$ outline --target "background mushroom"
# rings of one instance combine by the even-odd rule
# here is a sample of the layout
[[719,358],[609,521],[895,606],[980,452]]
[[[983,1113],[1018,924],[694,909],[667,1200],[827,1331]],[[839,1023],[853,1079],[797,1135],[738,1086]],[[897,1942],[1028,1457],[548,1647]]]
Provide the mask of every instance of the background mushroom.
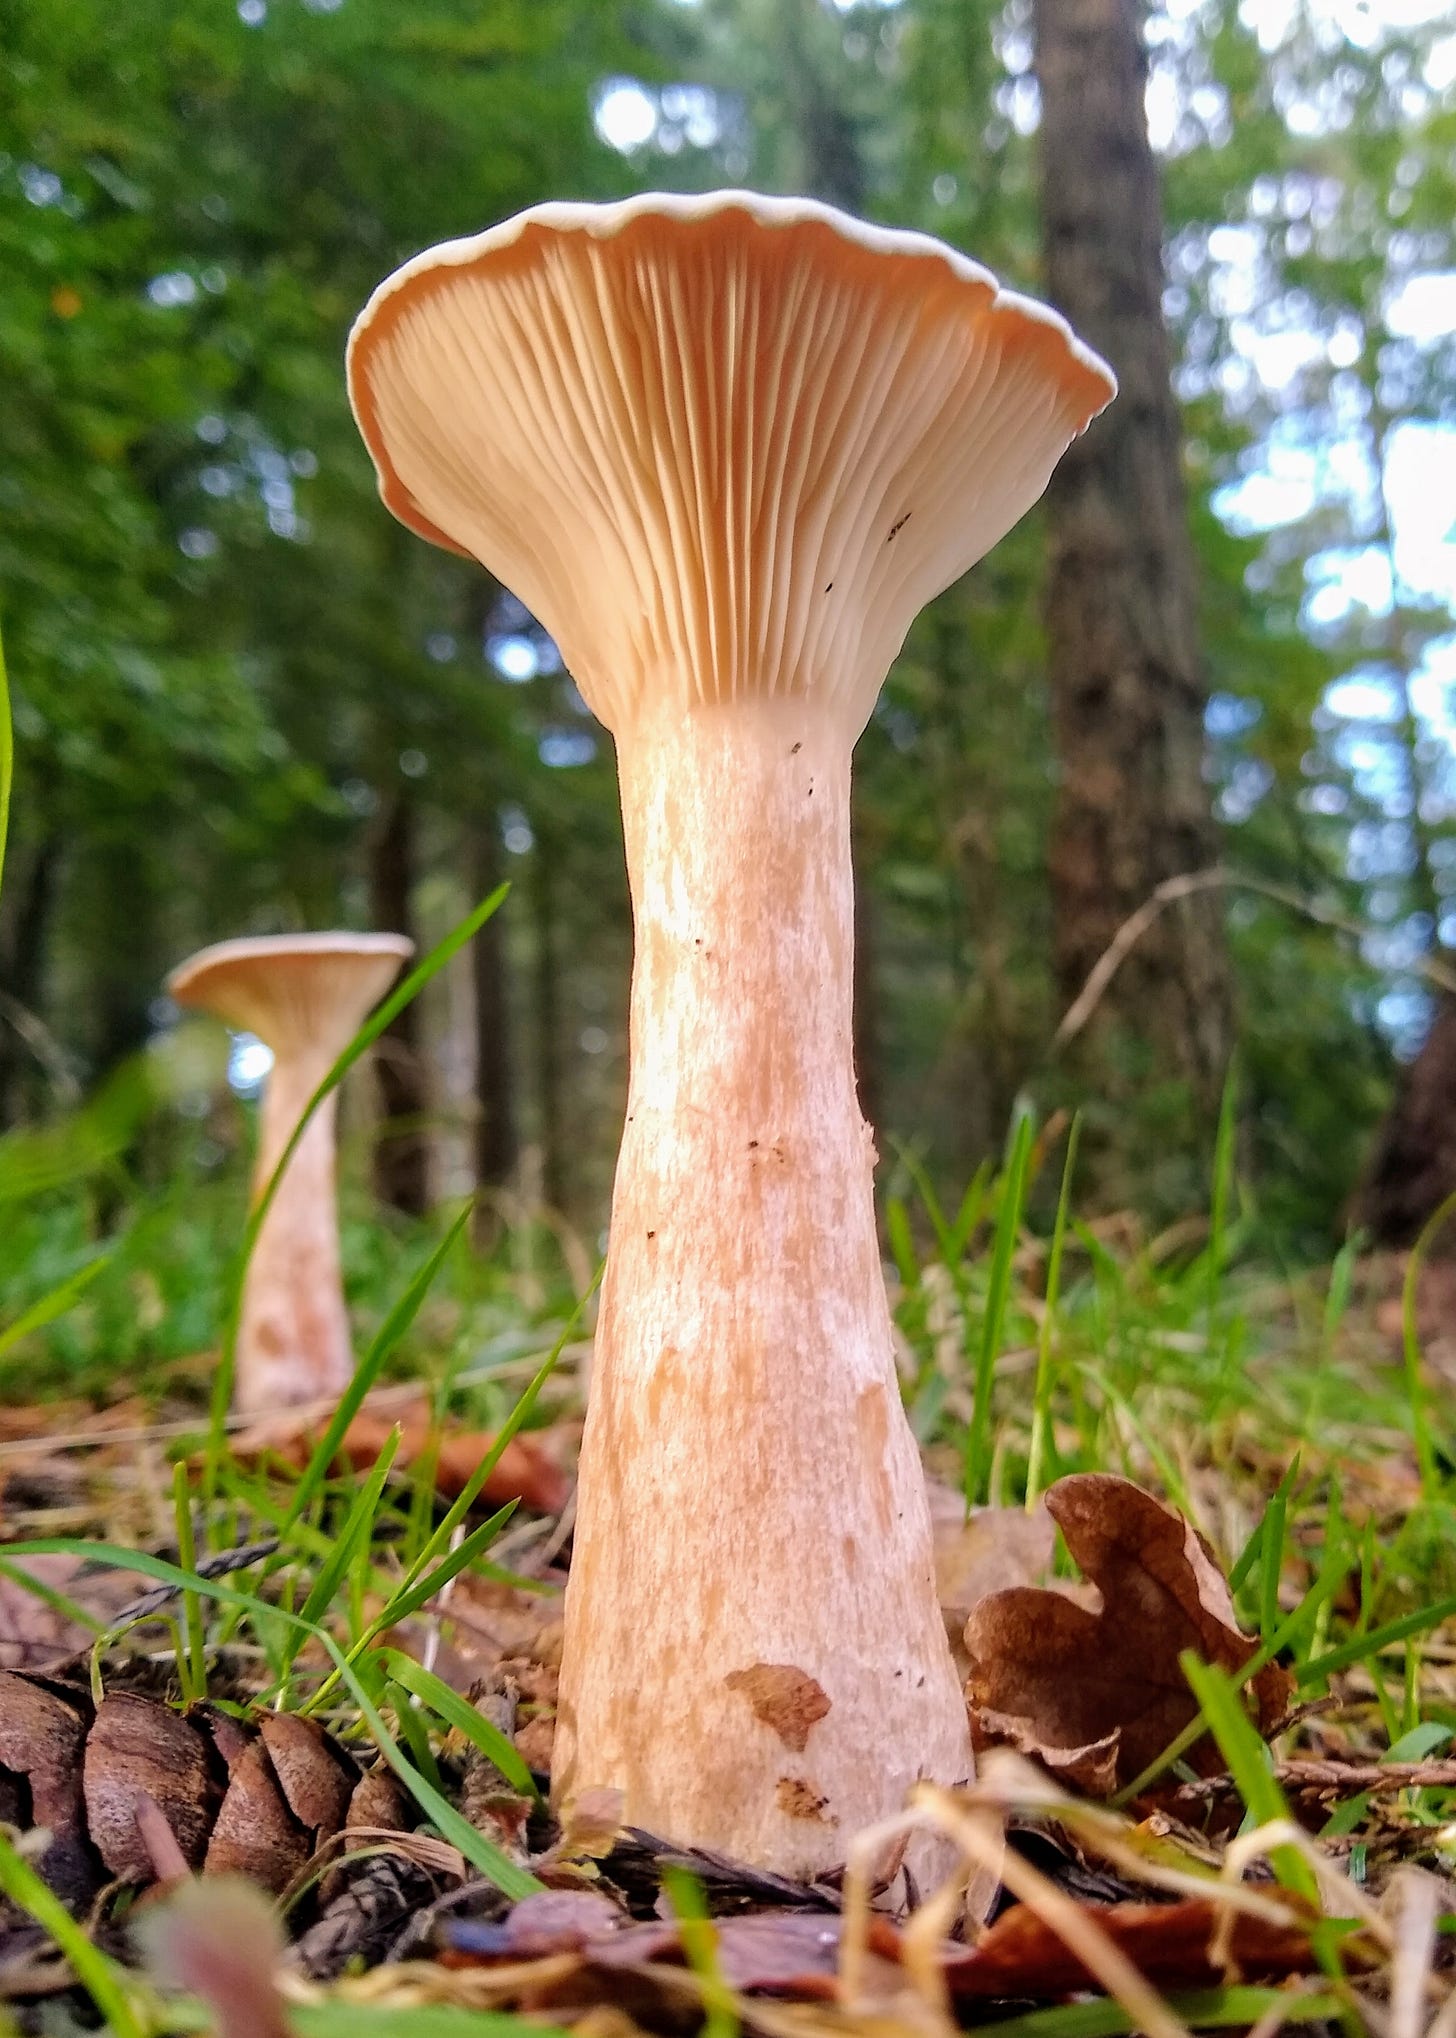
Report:
[[873,1145],[856,1100],[851,1044],[850,752],[913,616],[1036,501],[1057,457],[1113,393],[1112,375],[1059,321],[936,241],[867,227],[819,205],[732,192],[598,207],[550,205],[413,259],[377,290],[350,339],[350,391],[390,509],[420,534],[480,558],[552,631],[579,689],[616,739],[635,928],[630,1087],[581,1472],[554,1778],[558,1798],[598,1785],[621,1789],[629,1822],[801,1876],[841,1860],[854,1830],[898,1807],[917,1777],[957,1781],[971,1770],[966,1718],[935,1598],[930,1528],[918,1454],[899,1401],[872,1199]]
[[[208,1012],[266,1042],[275,1057],[262,1100],[253,1194],[261,1195],[311,1095],[414,950],[408,938],[387,934],[326,933],[228,941],[202,950],[170,975],[166,989],[179,1004]],[[338,1396],[352,1375],[353,1355],[341,1283],[335,1180],[336,1092],[316,1111],[292,1157],[257,1239],[247,1272],[236,1354],[233,1403],[240,1413],[262,1414],[295,1404]]]

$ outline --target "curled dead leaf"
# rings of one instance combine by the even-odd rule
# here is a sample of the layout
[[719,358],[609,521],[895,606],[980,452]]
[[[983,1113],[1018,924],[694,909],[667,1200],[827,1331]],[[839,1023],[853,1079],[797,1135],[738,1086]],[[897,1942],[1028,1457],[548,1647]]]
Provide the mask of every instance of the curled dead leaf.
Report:
[[[1091,1793],[1101,1795],[1136,1778],[1198,1711],[1177,1659],[1188,1648],[1237,1677],[1258,1646],[1238,1627],[1228,1586],[1208,1546],[1183,1516],[1124,1478],[1098,1474],[1064,1478],[1047,1491],[1046,1504],[1076,1562],[1099,1590],[1101,1609],[1089,1610],[1057,1592],[1023,1587],[992,1594],[973,1608],[965,1627],[973,1724],[980,1739],[1007,1741]],[[1286,1673],[1271,1664],[1252,1682],[1262,1731],[1267,1731],[1281,1718],[1291,1685]],[[1189,1757],[1206,1774],[1220,1759],[1206,1740]]]
[[[1084,1919],[1118,1947],[1149,1981],[1164,1989],[1214,1987],[1232,1979],[1272,1982],[1315,1970],[1318,1964],[1309,1937],[1314,1918],[1286,1923],[1241,1911],[1231,1916],[1212,1896],[1167,1903],[1082,1904],[1077,1907]],[[1048,2001],[1093,1986],[1093,1976],[1052,1926],[1024,1904],[1005,1911],[974,1948],[953,1950],[943,1965],[947,1986],[957,2001],[1023,1998]]]
[[932,1525],[937,1594],[950,1638],[958,1648],[969,1611],[987,1595],[1035,1583],[1051,1566],[1055,1543],[1055,1525],[1044,1508],[968,1508],[962,1492],[939,1481],[927,1479],[926,1487]]

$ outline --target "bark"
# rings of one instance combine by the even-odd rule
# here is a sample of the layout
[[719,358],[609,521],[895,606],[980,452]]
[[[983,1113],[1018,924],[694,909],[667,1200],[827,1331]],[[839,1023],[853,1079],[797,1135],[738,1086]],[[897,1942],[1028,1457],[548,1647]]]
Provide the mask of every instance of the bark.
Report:
[[163,971],[158,938],[158,905],[153,868],[145,856],[128,855],[116,842],[102,842],[94,847],[88,879],[92,934],[92,1054],[97,1073],[103,1073],[144,1048],[151,1031],[151,1009]]
[[[1035,0],[1045,251],[1049,294],[1079,333],[1108,359],[1120,379],[1120,397],[1060,462],[1047,493],[1049,552],[1047,615],[1054,740],[1061,771],[1050,849],[1055,969],[1063,1002],[1071,1002],[1124,919],[1167,877],[1216,862],[1217,837],[1203,774],[1205,686],[1197,635],[1193,556],[1181,475],[1180,432],[1162,304],[1162,201],[1143,108],[1146,73],[1137,0]],[[1205,1112],[1215,1107],[1231,1049],[1232,998],[1220,900],[1213,892],[1165,912],[1118,976],[1093,1038],[1104,1088],[1118,1065],[1139,1078],[1182,1079]]]
[[[1446,996],[1438,1007],[1427,1040],[1404,1074],[1397,1096],[1377,1134],[1367,1174],[1353,1201],[1352,1221],[1368,1232],[1374,1245],[1409,1247],[1440,1203],[1456,1191],[1456,1117],[1451,1109],[1456,1090],[1456,999]],[[1452,1227],[1445,1226],[1434,1242],[1436,1252],[1447,1257],[1456,1252]]]
[[[61,860],[61,837],[51,834],[38,843],[17,883],[18,905],[7,950],[0,964],[0,989],[16,1006],[34,1013],[40,1004],[45,944],[54,906]],[[21,1116],[22,1073],[32,1054],[4,1016],[0,1014],[0,1129],[12,1124]],[[14,870],[6,873],[10,882],[16,882]]]
[[[476,1187],[494,1189],[511,1182],[517,1168],[519,1148],[513,1093],[504,916],[498,911],[477,933],[472,952],[475,1010],[475,1085],[478,1114],[475,1135]],[[496,814],[488,812],[475,839],[474,892],[485,899],[501,882],[500,848]]]
[[[421,1042],[418,1002],[407,1005],[381,1037],[374,1053],[383,1120],[374,1158],[375,1191],[381,1201],[409,1215],[423,1215],[429,1206],[429,1142],[425,1124],[428,1108],[427,1072]],[[414,936],[412,893],[417,857],[415,813],[408,794],[402,788],[392,795],[372,848],[370,866],[373,924],[380,931]]]

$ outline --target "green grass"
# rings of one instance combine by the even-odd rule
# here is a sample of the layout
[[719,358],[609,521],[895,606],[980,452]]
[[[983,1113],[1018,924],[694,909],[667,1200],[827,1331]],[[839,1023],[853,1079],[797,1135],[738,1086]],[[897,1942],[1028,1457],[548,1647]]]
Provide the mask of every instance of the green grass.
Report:
[[[1373,1329],[1352,1245],[1323,1267],[1287,1269],[1270,1256],[1255,1202],[1234,1177],[1230,1105],[1212,1169],[1208,1217],[1159,1238],[1076,1215],[1075,1130],[1060,1144],[1021,1119],[1000,1170],[982,1169],[952,1211],[905,1160],[886,1205],[911,1420],[937,1467],[976,1500],[1026,1506],[1065,1472],[1112,1469],[1187,1510],[1224,1562],[1258,1662],[1283,1661],[1301,1699],[1335,1697],[1349,1748],[1363,1759],[1420,1759],[1456,1734],[1456,1694],[1433,1642],[1456,1616],[1456,1478],[1407,1295],[1404,1340],[1393,1346]],[[12,1247],[0,1272],[0,1342],[14,1399],[86,1396],[126,1378],[152,1415],[177,1422],[171,1453],[205,1446],[200,1475],[177,1463],[172,1497],[176,1559],[132,1553],[107,1534],[103,1509],[90,1538],[38,1538],[28,1548],[73,1550],[174,1584],[178,1697],[203,1693],[223,1644],[244,1639],[255,1653],[259,1701],[315,1715],[361,1753],[375,1746],[413,1794],[427,1824],[512,1895],[536,1885],[451,1803],[447,1738],[489,1756],[525,1795],[535,1788],[511,1747],[442,1681],[389,1643],[389,1632],[469,1565],[488,1569],[511,1510],[474,1517],[487,1465],[447,1510],[387,1446],[371,1469],[340,1473],[333,1446],[363,1392],[394,1373],[425,1377],[437,1416],[511,1435],[575,1393],[557,1366],[585,1323],[591,1295],[547,1230],[508,1229],[488,1256],[465,1249],[465,1209],[413,1226],[378,1219],[346,1167],[344,1249],[362,1358],[355,1391],[300,1473],[237,1463],[228,1452],[209,1347],[236,1291],[225,1272],[245,1207],[241,1164],[213,1179],[186,1133],[153,1102],[168,1167],[158,1189],[125,1180],[120,1216],[98,1236],[96,1182],[117,1164],[107,1139],[67,1132],[19,1153],[42,1186],[8,1201]],[[1205,1730],[1217,1740],[1251,1825],[1283,1815],[1278,1783],[1233,1683],[1190,1662],[1199,1716],[1125,1796],[1173,1770]],[[1329,1972],[1302,1999],[1235,1987],[1173,2002],[1190,2028],[1247,2023],[1285,2007],[1293,2024],[1354,2013],[1335,1947]],[[1456,1791],[1418,1790],[1396,1803],[1414,1857],[1447,1866]],[[1005,2038],[1095,2038],[1128,2028],[1116,2005],[1088,2002],[1008,2020]],[[273,1533],[282,1547],[247,1575],[202,1576],[205,1553]],[[1326,1839],[1365,1860],[1371,1805],[1357,1797],[1328,1809]],[[372,2013],[381,2038],[444,2038],[458,2012]],[[717,1988],[711,1942],[694,1928],[694,1964],[725,2034],[736,2012]],[[122,1971],[92,1963],[86,1986],[124,1991],[112,2028],[138,2013]],[[1276,1851],[1274,1870],[1301,1897],[1315,1893],[1300,1854]],[[695,1892],[682,1884],[672,1899],[692,1918]],[[299,2021],[327,2038],[327,2015]]]

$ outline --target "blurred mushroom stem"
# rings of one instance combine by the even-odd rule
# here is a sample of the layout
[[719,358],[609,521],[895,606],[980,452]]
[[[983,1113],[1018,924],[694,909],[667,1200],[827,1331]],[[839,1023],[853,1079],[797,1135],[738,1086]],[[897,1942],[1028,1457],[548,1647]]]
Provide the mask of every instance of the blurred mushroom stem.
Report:
[[630,1085],[579,1490],[554,1775],[557,1796],[600,1783],[624,1789],[631,1823],[805,1876],[842,1858],[849,1835],[897,1806],[918,1777],[955,1781],[970,1772],[966,1719],[937,1604],[924,1477],[898,1392],[872,1196],[873,1142],[857,1103],[852,1047],[853,905],[849,826],[850,751],[857,725],[821,690],[817,699],[755,697],[687,710],[669,699],[618,734],[619,768],[635,926]]
[[[264,1415],[301,1402],[339,1398],[353,1373],[353,1352],[342,1287],[335,1173],[337,1093],[333,1093],[317,1108],[288,1164],[258,1236],[249,1267],[237,1344],[234,1406],[241,1414]],[[277,1058],[262,1099],[251,1204],[260,1200],[312,1095],[332,1064],[331,1054],[296,1049]]]

